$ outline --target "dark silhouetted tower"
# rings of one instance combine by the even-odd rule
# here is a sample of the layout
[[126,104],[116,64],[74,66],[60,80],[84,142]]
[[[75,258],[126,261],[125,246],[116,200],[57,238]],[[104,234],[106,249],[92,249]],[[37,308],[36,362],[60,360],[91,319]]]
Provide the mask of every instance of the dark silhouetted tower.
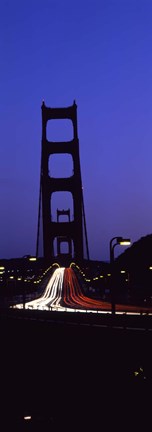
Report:
[[[41,171],[42,212],[43,224],[43,238],[44,258],[48,261],[54,258],[54,240],[57,239],[58,249],[59,251],[61,241],[67,241],[71,252],[71,245],[73,243],[74,259],[79,262],[83,259],[83,215],[84,211],[80,165],[79,152],[79,143],[77,131],[77,106],[74,100],[73,105],[65,108],[52,108],[46,107],[44,101],[42,104],[42,148]],[[69,219],[65,222],[60,222],[59,217],[57,217],[57,221],[52,221],[51,213],[51,208],[52,204],[51,200],[53,192],[71,192],[73,200],[73,210],[74,214],[72,220]],[[47,129],[47,122],[53,119],[68,119],[72,121],[73,129],[73,139],[70,141],[55,142],[47,140],[46,127]],[[50,176],[48,167],[49,161],[49,157],[54,154],[71,154],[73,161],[73,175],[66,178],[55,178]]]

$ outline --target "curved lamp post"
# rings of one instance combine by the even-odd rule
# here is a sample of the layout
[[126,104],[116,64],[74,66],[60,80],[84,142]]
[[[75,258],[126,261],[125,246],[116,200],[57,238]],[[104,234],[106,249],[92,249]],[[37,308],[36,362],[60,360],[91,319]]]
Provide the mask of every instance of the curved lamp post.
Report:
[[[121,237],[119,236],[114,236],[110,241],[110,261],[112,273],[112,277],[113,276],[114,270],[114,250],[115,246],[119,245],[123,246],[127,246],[131,244],[131,243],[130,239]],[[115,314],[115,287],[113,286],[111,294],[111,300],[112,314]]]

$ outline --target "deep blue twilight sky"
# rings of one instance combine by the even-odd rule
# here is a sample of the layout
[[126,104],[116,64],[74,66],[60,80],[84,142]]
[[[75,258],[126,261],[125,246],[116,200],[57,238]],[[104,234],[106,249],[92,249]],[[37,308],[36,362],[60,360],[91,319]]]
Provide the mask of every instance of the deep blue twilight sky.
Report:
[[[36,242],[41,148],[41,105],[43,98],[47,106],[59,107],[72,105],[75,98],[78,108],[78,128],[81,168],[90,255],[90,259],[109,260],[109,241],[115,235],[130,237],[133,242],[146,235],[152,233],[152,0],[78,0],[74,2],[70,0],[1,0],[0,9],[0,54],[1,58],[0,75],[0,207],[0,258],[21,257],[26,254],[35,254]],[[71,132],[68,120],[60,130],[52,123],[52,128],[48,129],[48,134],[58,134],[57,139],[68,139]],[[64,169],[64,163],[62,158],[52,165],[51,169]],[[125,249],[117,247],[117,255]]]

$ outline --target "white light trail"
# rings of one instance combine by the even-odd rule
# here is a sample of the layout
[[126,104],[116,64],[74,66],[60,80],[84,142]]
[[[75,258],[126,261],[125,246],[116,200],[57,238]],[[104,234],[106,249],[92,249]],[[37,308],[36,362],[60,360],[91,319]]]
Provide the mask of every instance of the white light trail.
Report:
[[[59,268],[54,271],[54,272],[50,279],[42,296],[38,298],[31,301],[25,303],[25,308],[28,309],[48,309],[50,305],[53,309],[58,309],[60,306],[61,308],[60,304],[62,296],[63,281],[65,268]],[[20,304],[16,304],[15,307],[18,308],[24,307]]]
[[64,268],[59,268],[54,271],[54,272],[49,281],[47,285],[43,295],[39,298],[34,300],[27,303],[26,304],[26,308],[30,307],[28,306],[33,306],[33,308],[38,308],[36,307],[42,308],[40,307],[45,308],[49,306],[55,307],[60,305],[60,303],[62,296],[63,279],[64,275]]

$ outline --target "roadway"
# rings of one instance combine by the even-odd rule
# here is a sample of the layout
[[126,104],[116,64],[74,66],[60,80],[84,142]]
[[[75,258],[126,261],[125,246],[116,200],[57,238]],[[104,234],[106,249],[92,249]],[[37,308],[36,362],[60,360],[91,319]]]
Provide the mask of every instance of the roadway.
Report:
[[[102,313],[111,313],[111,304],[110,302],[94,299],[91,298],[84,294],[79,281],[74,271],[71,267],[67,268],[62,267],[56,269],[47,284],[42,295],[34,300],[29,301],[25,303],[25,308],[28,309],[52,310],[61,311],[72,311],[86,312],[86,311]],[[152,307],[129,305],[127,304],[116,304],[116,314],[123,314],[125,313],[130,314],[152,314]],[[23,304],[20,303],[13,306],[13,307],[18,308],[22,308]]]

